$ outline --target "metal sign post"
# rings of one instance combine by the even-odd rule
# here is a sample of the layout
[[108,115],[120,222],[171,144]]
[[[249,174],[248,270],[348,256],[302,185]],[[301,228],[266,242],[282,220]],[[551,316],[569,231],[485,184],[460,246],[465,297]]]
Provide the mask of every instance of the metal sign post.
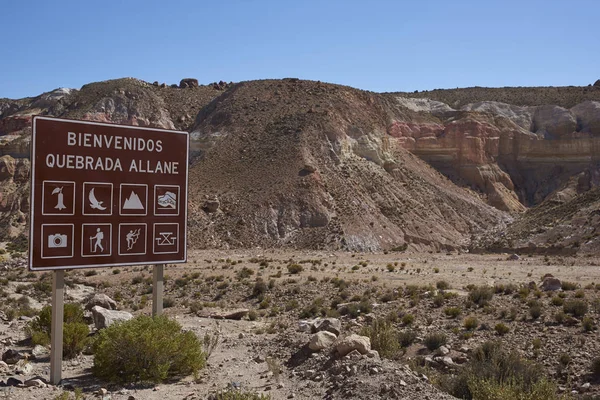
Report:
[[29,266],[30,271],[54,270],[52,302],[51,362],[50,381],[57,385],[61,379],[64,302],[64,273],[65,269],[154,264],[153,303],[153,316],[162,314],[164,285],[163,281],[164,263],[186,263],[189,136],[188,132],[36,116],[33,120],[31,144],[31,188]]
[[154,265],[153,272],[153,294],[152,315],[157,316],[161,315],[163,311],[163,304],[164,282],[164,264]]
[[51,319],[51,344],[50,367],[50,382],[54,385],[58,385],[62,378],[62,363],[63,341],[64,300],[64,270],[55,270],[53,274],[52,314]]

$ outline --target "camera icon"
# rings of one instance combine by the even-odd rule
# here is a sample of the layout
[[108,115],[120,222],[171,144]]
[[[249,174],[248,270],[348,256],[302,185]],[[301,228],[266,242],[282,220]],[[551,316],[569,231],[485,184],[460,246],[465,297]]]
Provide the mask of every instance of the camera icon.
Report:
[[67,236],[66,234],[62,234],[56,233],[57,234],[52,234],[48,235],[48,248],[66,248],[67,246]]

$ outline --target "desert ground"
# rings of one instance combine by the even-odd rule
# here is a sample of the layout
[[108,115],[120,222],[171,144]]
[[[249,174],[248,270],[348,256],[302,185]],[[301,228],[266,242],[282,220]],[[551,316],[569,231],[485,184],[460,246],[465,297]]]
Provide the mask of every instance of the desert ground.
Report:
[[[165,314],[202,338],[208,337],[217,343],[208,356],[207,365],[197,377],[188,376],[154,385],[120,386],[101,381],[92,375],[93,355],[84,354],[63,362],[63,384],[0,387],[0,395],[13,400],[71,398],[140,399],[206,399],[233,388],[276,399],[351,398],[395,398],[424,399],[453,398],[434,387],[469,363],[470,352],[485,341],[494,341],[541,366],[562,393],[578,396],[598,394],[600,389],[590,366],[600,350],[596,328],[600,310],[598,257],[449,253],[363,253],[251,249],[232,251],[191,251],[186,264],[165,266]],[[12,349],[28,355],[33,349],[25,329],[35,311],[49,303],[50,273],[29,273],[24,258],[6,261],[0,272],[3,301],[0,314],[0,354]],[[66,273],[66,302],[84,302],[93,293],[104,293],[116,301],[118,310],[151,315],[152,266],[72,270]],[[342,323],[338,338],[362,333],[377,320],[388,320],[395,332],[415,332],[412,343],[387,355],[352,353],[341,358],[333,345],[314,352],[308,348],[311,321],[320,317],[334,317]],[[49,354],[37,348],[35,356],[28,357],[32,368],[20,373],[16,365],[0,367],[0,384],[12,377],[24,383],[34,377],[49,378]],[[585,315],[556,317],[570,300],[580,300],[587,305]],[[424,342],[431,333],[444,333],[446,341],[442,354],[427,349]],[[481,285],[492,288],[493,298],[479,307],[469,294]],[[538,287],[547,273],[561,281],[563,290],[546,291]],[[466,328],[465,320],[475,316],[475,327]],[[539,316],[530,310],[539,305]],[[500,333],[499,323],[509,328]]]

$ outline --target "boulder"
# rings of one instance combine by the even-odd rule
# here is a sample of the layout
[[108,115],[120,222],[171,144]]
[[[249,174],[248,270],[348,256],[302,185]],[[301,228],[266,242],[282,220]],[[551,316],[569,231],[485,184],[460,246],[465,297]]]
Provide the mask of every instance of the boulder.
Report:
[[190,88],[197,87],[199,86],[198,81],[197,79],[191,78],[185,78],[181,80],[180,83],[179,87],[182,88]]
[[597,79],[593,85],[595,87],[600,87],[600,79],[598,79],[598,81]]
[[365,336],[361,336],[356,334],[352,334],[338,341],[335,345],[336,350],[342,357],[348,354],[354,350],[358,351],[361,354],[367,354],[371,349],[371,345],[370,338]]
[[548,134],[552,137],[557,138],[575,132],[577,127],[577,122],[573,114],[568,110],[559,106],[549,105],[542,106],[536,107],[533,117],[533,130],[539,135],[544,135]]
[[47,386],[46,385],[42,380],[37,378],[32,378],[34,379],[30,379],[24,382],[24,386],[27,387],[35,387],[44,388]]
[[99,306],[106,309],[111,310],[116,310],[118,304],[114,300],[105,294],[93,294],[92,296],[88,297],[87,302],[85,309],[90,310],[95,306]]
[[2,361],[3,361],[7,364],[12,365],[16,364],[19,360],[25,359],[25,355],[23,353],[13,349],[8,349],[2,356]]
[[600,136],[600,102],[596,101],[586,101],[571,108],[571,111],[576,117],[579,130],[585,133],[589,133],[596,136]]
[[91,309],[94,322],[96,329],[102,329],[107,327],[117,322],[127,321],[133,318],[132,314],[128,312],[122,311],[109,310],[99,306],[95,306]]
[[308,345],[309,348],[314,351],[317,351],[331,347],[337,339],[336,335],[330,332],[326,331],[321,331],[316,333],[312,336]]
[[341,334],[341,321],[336,318],[319,318],[313,321],[311,329],[312,333],[315,333],[323,331],[327,331],[332,333],[337,336]]
[[558,279],[551,276],[546,276],[543,280],[540,286],[542,290],[547,291],[553,291],[560,290],[562,286],[561,281]]
[[34,359],[37,359],[44,356],[48,354],[48,349],[45,347],[40,345],[36,345],[32,350],[31,353]]

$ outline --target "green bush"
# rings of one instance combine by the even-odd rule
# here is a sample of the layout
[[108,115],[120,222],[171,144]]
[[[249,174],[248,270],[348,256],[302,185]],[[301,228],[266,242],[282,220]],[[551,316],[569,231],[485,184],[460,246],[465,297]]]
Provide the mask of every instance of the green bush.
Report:
[[95,376],[111,382],[127,383],[138,382],[160,382],[169,377],[193,373],[195,376],[205,365],[205,357],[200,340],[191,332],[183,332],[180,324],[163,316],[156,317],[140,316],[131,320],[113,325],[100,331],[98,338],[94,343],[94,364],[92,369]]
[[439,290],[445,290],[450,289],[450,285],[447,281],[441,280],[436,283],[436,288]]
[[289,273],[292,274],[298,274],[303,271],[303,267],[299,264],[289,264],[287,267]]
[[406,330],[398,333],[398,341],[401,347],[404,348],[408,347],[413,344],[416,339],[417,335],[416,331],[410,330]]
[[563,306],[563,310],[566,314],[570,314],[576,317],[582,317],[586,314],[588,310],[588,306],[586,301],[579,299],[570,299],[565,302]]
[[270,400],[272,396],[249,391],[234,390],[225,391],[216,393],[212,398],[216,400]]
[[542,308],[540,303],[536,301],[531,304],[529,309],[529,313],[532,318],[532,319],[537,320],[542,314]]
[[506,334],[510,331],[510,328],[506,325],[502,323],[499,323],[495,325],[495,330],[498,335],[502,336]]
[[451,318],[455,318],[459,316],[461,313],[461,309],[458,307],[446,307],[444,310],[444,312],[447,316]]
[[471,330],[475,330],[478,327],[479,323],[477,318],[473,316],[472,316],[465,318],[465,320],[463,321],[463,325],[465,329],[471,331]]
[[476,287],[471,290],[469,294],[469,299],[474,303],[480,307],[486,306],[493,297],[494,293],[494,289],[490,287],[486,286],[479,286],[481,287]]
[[369,326],[363,327],[360,333],[361,335],[369,337],[371,341],[371,345],[372,349],[377,350],[382,357],[390,358],[396,355],[400,348],[397,332],[392,324],[382,319],[377,319]]
[[435,350],[442,346],[446,344],[447,340],[446,334],[442,333],[433,333],[428,335],[424,338],[424,343],[427,348],[431,351]]
[[518,353],[505,351],[499,342],[486,342],[474,351],[471,358],[458,375],[444,382],[441,388],[454,396],[463,399],[494,400],[558,400],[557,385],[546,378],[543,368],[520,357]]
[[[76,303],[66,303],[64,307],[63,332],[63,356],[66,358],[72,358],[78,355],[84,348],[88,341],[89,329],[84,319],[82,306]],[[48,305],[42,308],[37,317],[30,322],[26,329],[31,338],[34,345],[40,345],[45,346],[50,344],[52,307]]]

